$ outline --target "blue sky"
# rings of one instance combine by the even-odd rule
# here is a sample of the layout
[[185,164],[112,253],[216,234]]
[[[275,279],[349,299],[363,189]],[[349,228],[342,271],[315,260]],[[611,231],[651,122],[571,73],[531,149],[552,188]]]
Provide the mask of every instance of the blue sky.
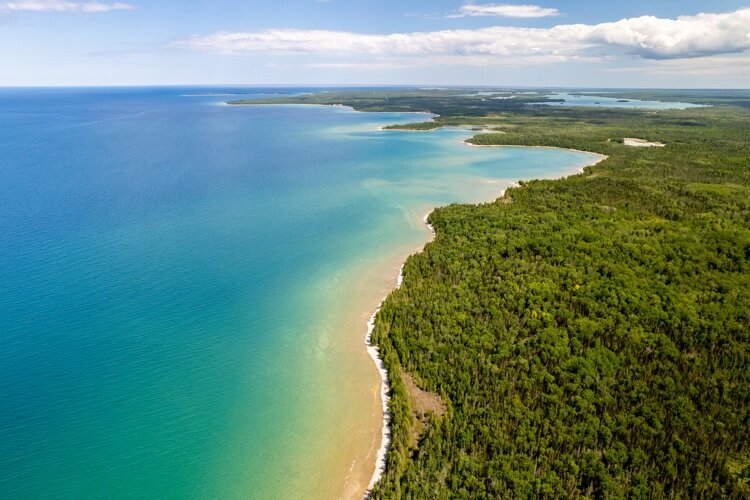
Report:
[[701,2],[667,0],[607,2],[599,0],[522,2],[353,0],[217,1],[99,0],[0,0],[0,85],[279,84],[371,84],[665,87],[747,87],[750,80],[750,0]]

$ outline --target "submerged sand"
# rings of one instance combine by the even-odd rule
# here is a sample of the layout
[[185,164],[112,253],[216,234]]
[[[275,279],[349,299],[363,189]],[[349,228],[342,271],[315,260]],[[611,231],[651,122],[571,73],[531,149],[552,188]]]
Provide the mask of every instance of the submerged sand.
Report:
[[[338,336],[346,343],[346,350],[362,369],[353,378],[364,375],[365,380],[362,405],[351,409],[352,415],[361,414],[365,420],[357,423],[364,426],[355,431],[356,439],[345,445],[344,456],[350,457],[338,483],[333,481],[329,484],[330,494],[323,495],[324,498],[361,498],[373,487],[384,467],[389,434],[387,423],[387,375],[375,347],[368,343],[375,315],[385,297],[400,283],[401,269],[408,256],[422,248],[397,247],[392,254],[352,270],[351,277],[340,288],[346,291],[346,311],[341,318],[342,335]],[[425,227],[425,242],[429,240],[429,232]]]

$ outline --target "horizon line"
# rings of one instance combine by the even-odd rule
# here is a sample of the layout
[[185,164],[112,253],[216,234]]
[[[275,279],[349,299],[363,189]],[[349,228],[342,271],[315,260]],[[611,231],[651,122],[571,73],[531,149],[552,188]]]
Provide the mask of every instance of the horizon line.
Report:
[[533,86],[529,85],[474,84],[305,84],[299,83],[295,84],[289,83],[219,83],[215,84],[197,83],[182,83],[176,84],[156,83],[146,84],[40,84],[0,85],[0,89],[35,88],[140,88],[169,87],[231,87],[254,88],[294,88],[298,87],[311,88],[415,88],[428,89],[451,88],[468,88],[513,89],[519,88],[536,89],[578,89],[593,90],[598,89],[621,90],[750,90],[750,87],[650,87],[628,86],[619,87],[611,86],[594,86],[590,87],[582,86],[550,85]]

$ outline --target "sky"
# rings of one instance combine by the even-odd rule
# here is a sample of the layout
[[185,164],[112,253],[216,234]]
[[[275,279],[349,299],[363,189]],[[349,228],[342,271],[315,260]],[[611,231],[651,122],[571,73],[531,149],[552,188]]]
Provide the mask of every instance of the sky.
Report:
[[276,1],[200,0],[176,1],[152,0],[0,0],[0,86],[57,85],[434,85],[582,87],[746,88],[750,86],[750,0],[679,1],[675,0],[627,0],[608,2],[601,0],[499,2],[432,0],[291,0]]

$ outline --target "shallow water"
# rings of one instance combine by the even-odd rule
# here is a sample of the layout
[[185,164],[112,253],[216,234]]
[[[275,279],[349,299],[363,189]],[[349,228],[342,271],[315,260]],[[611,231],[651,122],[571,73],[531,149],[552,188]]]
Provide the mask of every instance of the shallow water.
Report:
[[[558,177],[592,161],[593,155],[559,150],[515,148],[471,148],[461,143],[470,133],[455,129],[416,133],[378,130],[381,125],[423,120],[424,116],[390,113],[356,113],[346,108],[285,106],[224,106],[219,96],[193,94],[232,93],[237,89],[175,88],[91,89],[0,89],[0,309],[0,491],[5,498],[250,498],[329,496],[340,487],[353,460],[378,428],[377,400],[372,397],[379,378],[361,343],[371,302],[369,282],[382,290],[393,277],[378,277],[427,238],[419,220],[428,207],[456,201],[491,200],[508,182],[521,178]],[[255,93],[303,92],[308,89],[256,89]]]
[[633,99],[624,99],[609,97],[584,95],[565,93],[552,93],[547,96],[551,99],[564,99],[564,102],[559,102],[543,103],[555,106],[582,106],[601,107],[660,110],[661,109],[674,109],[681,110],[706,106],[697,104],[680,102],[654,101],[648,101]]

